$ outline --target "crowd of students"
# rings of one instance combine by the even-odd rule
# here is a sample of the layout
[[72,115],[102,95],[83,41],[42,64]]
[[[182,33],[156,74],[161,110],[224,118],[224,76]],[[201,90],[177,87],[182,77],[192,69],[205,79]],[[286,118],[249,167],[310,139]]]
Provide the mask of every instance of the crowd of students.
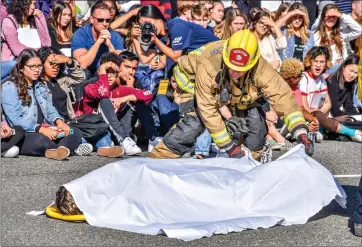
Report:
[[[309,137],[318,142],[330,139],[342,141],[362,142],[361,96],[362,92],[361,74],[362,20],[362,0],[352,0],[347,4],[342,1],[319,1],[319,15],[310,16],[313,12],[299,1],[287,1],[274,10],[267,9],[250,1],[233,0],[226,8],[223,1],[196,1],[180,0],[171,2],[167,0],[139,1],[124,4],[114,0],[83,1],[65,0],[52,1],[48,0],[2,0],[1,5],[2,22],[1,41],[1,118],[1,152],[3,157],[15,157],[19,154],[63,160],[72,155],[88,155],[95,150],[99,156],[116,157],[141,154],[141,145],[148,142],[147,152],[151,152],[162,139],[188,112],[186,100],[179,90],[193,94],[195,89],[185,82],[178,66],[179,59],[186,54],[200,54],[208,43],[220,40],[228,40],[235,32],[248,29],[256,36],[258,44],[257,52],[287,83],[308,124]],[[267,146],[273,150],[288,150],[294,146],[294,140],[275,110],[264,102],[266,132]],[[221,153],[207,129],[200,134],[187,154],[200,159],[207,157],[212,152]],[[218,109],[224,120],[230,119],[232,114],[226,105]]]
[[[362,1],[351,1],[351,13],[342,13],[336,3],[320,4],[321,10],[314,23],[310,23],[308,9],[299,1],[281,4],[277,10],[273,11],[250,4],[246,1],[233,1],[231,7],[225,8],[223,1],[177,1],[177,17],[171,19],[171,14],[174,10],[168,1],[139,1],[125,11],[119,3],[113,0],[87,1],[89,9],[82,10],[77,1],[67,0],[61,1],[10,0],[2,2],[1,62],[2,92],[2,156],[13,157],[18,154],[42,156],[62,160],[72,154],[87,155],[94,150],[100,155],[114,157],[139,154],[143,138],[148,139],[149,152],[182,117],[183,109],[179,108],[180,98],[173,72],[180,57],[218,39],[227,40],[234,33],[240,30],[250,29],[257,37],[261,55],[288,83],[309,124],[309,131],[315,134],[316,141],[327,139],[362,142],[361,125],[361,103],[358,99],[358,68],[361,43]],[[268,129],[268,143],[272,149],[287,150],[294,146],[273,108],[265,107]],[[206,130],[196,141],[193,153],[199,158],[205,158],[212,149],[212,138]],[[148,24],[152,24],[148,36],[143,34]]]

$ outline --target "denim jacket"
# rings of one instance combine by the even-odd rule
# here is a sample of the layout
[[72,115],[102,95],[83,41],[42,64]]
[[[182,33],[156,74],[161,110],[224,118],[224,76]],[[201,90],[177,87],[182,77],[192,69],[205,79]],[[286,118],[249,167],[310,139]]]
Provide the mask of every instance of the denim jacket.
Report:
[[47,88],[44,84],[38,81],[34,82],[33,86],[28,88],[28,93],[31,97],[31,101],[29,105],[24,105],[19,97],[18,90],[15,84],[10,81],[8,81],[2,84],[2,107],[4,115],[6,120],[10,126],[21,126],[25,131],[30,132],[35,132],[37,127],[40,125],[37,122],[38,116],[38,112],[37,103],[34,97],[33,87],[35,88],[35,96],[42,110],[44,117],[46,123],[50,125],[55,125],[55,121],[58,119],[62,119],[57,111],[53,105],[51,97]]
[[286,38],[287,42],[287,46],[286,48],[279,51],[279,55],[282,61],[289,58],[293,58],[294,54],[295,46],[295,40],[294,35],[291,35],[289,38],[286,32],[286,30],[283,30],[283,34]]

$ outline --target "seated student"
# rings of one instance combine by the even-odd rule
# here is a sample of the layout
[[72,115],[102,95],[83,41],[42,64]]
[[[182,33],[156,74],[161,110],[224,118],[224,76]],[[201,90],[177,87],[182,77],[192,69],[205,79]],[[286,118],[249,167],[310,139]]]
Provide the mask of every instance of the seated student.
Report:
[[71,43],[71,50],[73,56],[83,69],[88,69],[92,76],[97,70],[101,55],[106,52],[113,52],[120,53],[123,48],[123,38],[116,32],[108,28],[111,21],[111,14],[108,5],[102,2],[97,2],[91,9],[90,23],[78,29],[73,35]]
[[19,153],[20,151],[18,146],[23,140],[25,135],[25,131],[22,127],[18,127],[16,126],[12,128],[5,122],[1,122],[1,156],[4,157],[8,158],[12,158],[16,157]]
[[[166,67],[168,71],[171,66],[183,55],[196,49],[210,42],[218,40],[218,38],[208,31],[198,25],[178,19],[166,20],[158,8],[152,5],[142,6],[137,15],[137,20],[140,25],[143,25],[147,22],[152,24],[156,28],[156,32],[150,41],[161,51],[150,50],[144,51],[137,37],[133,37],[133,42],[135,46],[137,54],[142,63],[147,63],[153,59],[157,55],[161,52],[166,55],[168,59]],[[162,40],[168,36],[170,45],[166,45]]]
[[224,5],[222,1],[213,1],[213,5],[210,9],[210,16],[212,21],[211,21],[210,25],[212,28],[221,23],[223,19],[224,15]]
[[[348,127],[344,124],[339,123],[338,121],[332,118],[328,118],[327,115],[319,111],[315,111],[310,113],[304,109],[302,101],[302,95],[300,90],[298,84],[302,76],[304,69],[303,63],[296,59],[292,58],[293,59],[286,59],[283,63],[281,69],[280,74],[283,78],[290,86],[299,106],[300,106],[303,112],[304,117],[309,123],[308,127],[311,132],[319,133],[320,128],[322,128],[329,132],[341,135],[349,136],[352,140],[360,143],[362,139],[362,135],[360,131],[357,131]],[[317,135],[316,138],[320,140],[321,136]]]
[[282,60],[289,58],[296,58],[303,62],[303,55],[304,47],[309,37],[309,30],[308,32],[309,25],[309,21],[308,12],[306,8],[303,4],[299,3],[294,3],[289,9],[287,14],[285,22],[286,22],[283,32],[287,39],[287,47],[279,52],[279,54]]
[[51,97],[46,86],[38,80],[40,76],[43,66],[41,61],[36,51],[31,49],[24,49],[17,59],[17,63],[12,72],[9,80],[3,83],[2,90],[2,106],[6,120],[10,126],[21,126],[26,132],[24,141],[19,154],[27,155],[44,156],[51,159],[62,160],[66,158],[78,147],[81,142],[81,132],[77,129],[71,129],[63,120],[55,108],[52,103]]
[[[152,124],[143,124],[150,133],[148,136],[151,141],[156,141],[156,133],[151,113],[144,103],[149,103],[152,99],[152,92],[145,90],[141,90],[133,88],[134,76],[138,61],[136,56],[129,52],[123,52],[121,59],[115,53],[106,53],[101,56],[101,65],[99,69],[99,79],[96,83],[90,84],[85,87],[82,103],[82,109],[85,114],[100,113],[109,125],[112,133],[123,148],[126,155],[133,155],[143,152],[130,137],[133,131],[133,127],[136,121],[136,116],[141,119],[147,118]],[[130,103],[136,101],[135,106]],[[151,132],[154,128],[154,133]]]
[[238,9],[231,9],[226,13],[225,18],[221,23],[214,28],[214,34],[219,38],[223,40],[230,38],[232,34],[240,30],[244,30],[244,29],[248,28],[248,20],[246,16],[243,12]]
[[[43,47],[38,52],[39,56],[44,66],[41,78],[42,82],[46,84],[51,94],[54,107],[56,108],[62,118],[67,122],[75,118],[75,114],[72,105],[69,92],[71,86],[81,83],[85,78],[84,72],[77,62],[73,61],[72,59],[65,56],[57,49],[49,47]],[[123,153],[123,149],[120,147],[111,147],[111,138],[109,133],[105,133],[102,137],[83,138],[83,143],[79,145],[75,152],[78,155],[87,155],[93,151],[93,146],[96,146],[97,154],[101,156],[114,157],[120,157]],[[69,68],[69,73],[65,74],[65,65]]]
[[329,51],[327,47],[320,46],[318,47],[314,47],[308,52],[304,62],[306,69],[305,73],[303,71],[302,77],[299,83],[299,88],[301,92],[302,96],[302,102],[304,109],[311,113],[317,110],[321,111],[324,114],[328,114],[331,107],[331,100],[330,100],[327,88],[327,83],[322,75],[327,69],[331,67],[331,57]]
[[191,22],[199,25],[205,28],[211,32],[213,33],[213,28],[209,26],[208,25],[210,21],[210,15],[209,11],[204,5],[198,4],[196,5],[194,5],[191,11]]
[[158,130],[159,136],[164,136],[172,127],[174,125],[179,122],[181,116],[179,111],[179,107],[180,99],[179,95],[177,92],[177,84],[172,74],[173,70],[171,69],[168,74],[169,81],[167,89],[165,94],[158,92],[152,104],[152,108],[155,115],[155,125]]
[[73,35],[74,29],[72,18],[72,12],[71,7],[69,4],[62,1],[56,1],[51,11],[51,14],[48,19],[48,28],[51,39],[51,47],[55,48],[61,51],[68,57],[72,57],[71,50],[71,40]]
[[[7,77],[10,73],[12,68],[16,62],[14,59],[26,48],[31,48],[38,49],[43,46],[50,46],[51,42],[48,31],[45,18],[42,12],[35,8],[35,0],[27,1],[29,0],[13,0],[8,6],[8,15],[2,21],[1,41],[2,45],[1,50],[1,67],[5,69],[2,72],[2,78]],[[6,64],[2,64],[6,61]]]
[[[279,71],[282,62],[278,52],[279,51],[286,48],[287,44],[286,38],[283,34],[280,29],[272,19],[268,13],[264,11],[259,11],[253,16],[252,21],[252,27],[251,29],[258,38],[259,48],[262,56],[272,65],[275,70]],[[271,32],[275,33],[276,39],[271,33]]]
[[351,55],[342,63],[338,70],[334,73],[327,79],[328,85],[328,92],[330,96],[332,104],[331,113],[333,117],[338,117],[352,115],[360,115],[361,113],[354,107],[353,102],[353,97],[355,89],[357,86],[358,70],[358,66],[360,58],[355,55]]
[[191,10],[195,3],[194,1],[182,0],[178,0],[177,3],[177,11],[178,17],[175,17],[181,19],[185,21],[191,21]]

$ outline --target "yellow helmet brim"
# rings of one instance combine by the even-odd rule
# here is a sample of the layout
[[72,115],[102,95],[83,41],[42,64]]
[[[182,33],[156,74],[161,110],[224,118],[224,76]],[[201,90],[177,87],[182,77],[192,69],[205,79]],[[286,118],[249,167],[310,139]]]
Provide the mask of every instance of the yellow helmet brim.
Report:
[[253,60],[249,62],[246,66],[237,66],[231,63],[229,57],[228,45],[229,41],[230,38],[224,42],[223,51],[223,60],[227,67],[233,70],[241,72],[247,71],[254,67],[254,65],[258,62],[260,55],[260,50],[258,46],[258,48],[255,56]]

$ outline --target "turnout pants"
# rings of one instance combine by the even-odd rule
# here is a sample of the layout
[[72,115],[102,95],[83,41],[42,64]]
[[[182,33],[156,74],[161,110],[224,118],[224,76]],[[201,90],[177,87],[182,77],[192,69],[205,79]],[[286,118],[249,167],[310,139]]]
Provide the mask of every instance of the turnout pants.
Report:
[[[179,158],[193,146],[197,137],[202,134],[205,128],[199,116],[194,112],[187,114],[167,133],[163,139],[152,151],[149,156],[152,158]],[[254,158],[258,158],[265,144],[268,130],[265,120],[265,115],[263,111],[260,107],[255,107],[244,111],[237,112],[237,116],[245,118],[249,132],[248,136],[244,139],[244,145],[252,151]]]

